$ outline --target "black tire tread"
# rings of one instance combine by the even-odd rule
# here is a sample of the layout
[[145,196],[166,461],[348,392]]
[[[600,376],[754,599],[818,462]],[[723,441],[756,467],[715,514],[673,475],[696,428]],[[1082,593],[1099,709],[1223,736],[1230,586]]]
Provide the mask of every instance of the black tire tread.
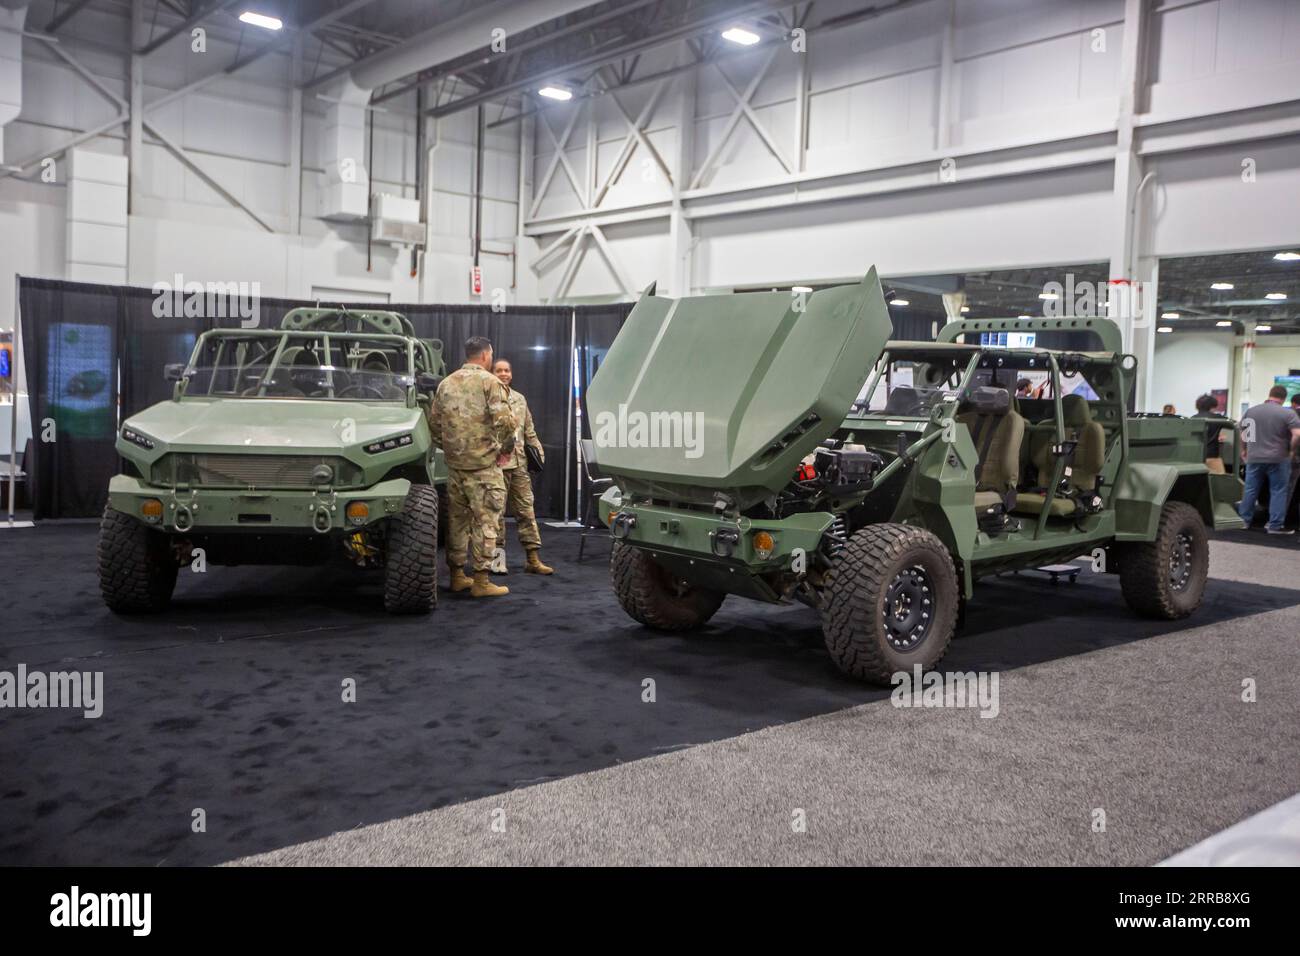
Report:
[[[953,591],[960,596],[960,589],[948,550],[936,536],[923,529],[895,523],[884,523],[866,526],[851,536],[829,572],[822,611],[822,626],[827,650],[838,667],[850,676],[888,686],[897,667],[888,659],[883,643],[867,630],[879,617],[878,603],[893,577],[892,568],[909,553],[919,549],[934,552],[951,571]],[[925,667],[936,664],[946,652],[956,625],[957,600],[946,607],[936,604],[937,617],[933,625],[939,640],[936,650],[932,644]]]
[[101,525],[97,548],[98,577],[104,603],[115,613],[147,613],[162,610],[170,603],[176,580],[178,568],[170,552],[169,537],[160,531],[152,531],[140,521],[106,506]]
[[[1121,591],[1126,602],[1133,611],[1145,617],[1169,620],[1183,619],[1195,611],[1202,599],[1208,568],[1208,539],[1201,516],[1195,507],[1185,502],[1173,501],[1163,505],[1155,539],[1150,542],[1126,543],[1118,550]],[[1193,528],[1193,541],[1198,567],[1195,573],[1199,579],[1193,585],[1196,601],[1181,604],[1175,600],[1175,593],[1169,585],[1168,574],[1169,555],[1178,532],[1185,527]]]
[[437,490],[431,485],[413,484],[408,493],[401,510],[390,519],[387,534],[384,579],[384,607],[390,614],[424,614],[434,610],[437,602],[436,572],[439,519],[439,498]]
[[725,599],[725,593],[697,588],[682,596],[670,593],[663,583],[667,573],[643,550],[614,540],[610,558],[611,579],[617,599],[627,614],[640,624],[662,631],[687,631],[700,628],[715,614]]

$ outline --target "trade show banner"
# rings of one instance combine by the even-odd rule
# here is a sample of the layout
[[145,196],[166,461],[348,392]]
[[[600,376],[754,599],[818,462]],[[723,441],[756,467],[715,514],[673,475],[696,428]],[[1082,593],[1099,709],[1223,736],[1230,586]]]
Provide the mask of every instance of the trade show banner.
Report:
[[[121,467],[113,446],[120,421],[173,394],[163,375],[166,364],[186,362],[200,333],[210,328],[247,325],[248,304],[238,290],[209,292],[199,305],[178,293],[174,300],[151,289],[19,278],[19,303],[34,436],[32,461],[28,468],[35,519],[99,516],[106,502],[108,481]],[[575,407],[571,395],[574,335],[581,354],[604,355],[632,305],[582,306],[512,306],[498,312],[487,306],[465,305],[395,304],[384,307],[407,315],[419,336],[442,340],[448,372],[463,364],[463,342],[472,335],[484,335],[493,342],[496,356],[511,360],[515,387],[526,396],[548,465],[536,481],[536,506],[539,517],[563,517],[566,503],[566,451],[577,437],[567,430]],[[277,328],[283,315],[292,308],[335,303],[259,298],[255,307],[258,328]],[[570,513],[576,498],[577,469],[571,465],[567,473]]]

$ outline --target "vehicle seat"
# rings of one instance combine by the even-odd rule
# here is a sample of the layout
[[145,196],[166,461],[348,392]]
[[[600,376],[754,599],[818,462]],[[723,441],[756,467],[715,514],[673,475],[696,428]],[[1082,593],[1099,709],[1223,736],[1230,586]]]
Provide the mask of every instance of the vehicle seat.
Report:
[[[975,503],[977,510],[983,511],[998,505],[1010,506],[1014,504],[1015,492],[1019,477],[1021,448],[1025,432],[1025,420],[1018,412],[1013,398],[1009,410],[1001,415],[979,415],[973,412],[962,413],[956,416],[956,421],[966,426],[980,456],[977,468]],[[987,429],[992,429],[991,437]]]
[[888,415],[909,416],[914,416],[922,414],[922,404],[919,394],[915,388],[901,385],[893,388],[890,392],[883,412]]
[[[1094,492],[1097,488],[1097,481],[1105,461],[1105,431],[1101,424],[1092,420],[1088,402],[1082,395],[1067,395],[1062,398],[1062,415],[1067,439],[1077,442],[1070,464],[1070,474],[1066,479],[1073,492]],[[1051,450],[1055,442],[1055,427],[1050,421],[1032,431],[1030,439],[1030,461],[1037,471],[1039,483],[1049,481],[1056,460]],[[1047,497],[1046,491],[1027,491],[1018,493],[1014,511],[1021,514],[1039,514]],[[1054,516],[1069,516],[1078,509],[1074,498],[1053,495],[1049,513]]]

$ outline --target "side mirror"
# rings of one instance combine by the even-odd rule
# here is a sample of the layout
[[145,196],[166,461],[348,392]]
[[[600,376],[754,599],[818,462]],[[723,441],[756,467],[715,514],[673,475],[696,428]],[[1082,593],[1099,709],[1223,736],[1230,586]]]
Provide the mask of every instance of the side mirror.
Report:
[[169,364],[165,366],[164,373],[165,380],[169,382],[179,382],[184,379],[185,365],[177,363],[178,364]]
[[960,403],[959,410],[963,412],[972,411],[980,415],[1002,415],[1007,413],[1011,407],[1010,395],[1007,389],[991,386],[977,386],[970,389],[962,399]]
[[416,380],[416,386],[419,391],[425,393],[435,393],[442,380],[442,376],[436,375],[430,372],[425,371],[418,374]]

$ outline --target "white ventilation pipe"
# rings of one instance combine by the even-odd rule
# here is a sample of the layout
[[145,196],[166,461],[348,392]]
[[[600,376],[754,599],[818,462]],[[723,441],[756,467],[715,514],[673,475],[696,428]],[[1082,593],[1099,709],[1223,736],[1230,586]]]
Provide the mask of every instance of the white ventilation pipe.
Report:
[[19,116],[22,106],[22,55],[23,31],[29,0],[0,0],[0,165],[4,164],[4,127]]

